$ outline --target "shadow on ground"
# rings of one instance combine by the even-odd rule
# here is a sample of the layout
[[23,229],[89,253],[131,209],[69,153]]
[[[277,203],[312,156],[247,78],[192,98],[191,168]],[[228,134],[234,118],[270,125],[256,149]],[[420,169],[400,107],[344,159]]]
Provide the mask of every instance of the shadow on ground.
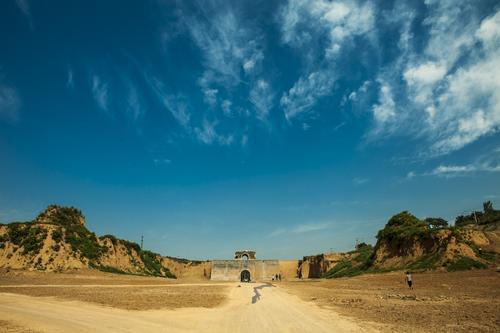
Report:
[[260,300],[261,295],[259,292],[261,289],[269,287],[273,287],[273,285],[269,283],[262,285],[253,288],[255,293],[253,297],[252,298],[252,304],[254,304],[259,300]]

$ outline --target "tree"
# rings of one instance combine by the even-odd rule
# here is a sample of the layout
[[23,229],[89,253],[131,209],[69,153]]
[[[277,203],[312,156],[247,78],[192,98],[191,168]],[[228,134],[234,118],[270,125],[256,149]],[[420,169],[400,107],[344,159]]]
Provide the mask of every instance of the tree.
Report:
[[492,212],[494,211],[493,206],[491,202],[492,201],[487,201],[483,203],[483,207],[484,213]]
[[434,229],[439,228],[443,228],[448,226],[448,222],[442,218],[435,218],[429,217],[431,218],[426,218],[424,221],[432,228]]

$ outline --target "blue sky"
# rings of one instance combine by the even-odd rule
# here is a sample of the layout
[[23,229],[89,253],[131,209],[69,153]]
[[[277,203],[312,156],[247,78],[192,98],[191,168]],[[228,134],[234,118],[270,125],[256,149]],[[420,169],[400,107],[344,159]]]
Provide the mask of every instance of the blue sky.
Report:
[[337,1],[313,0],[264,1],[5,1],[0,6],[0,222],[31,219],[50,202],[82,208],[90,229],[139,242],[143,232],[146,247],[166,255],[197,259],[228,258],[239,248],[254,248],[260,258],[295,258],[330,250],[350,250],[358,240],[374,243],[376,233],[394,213],[408,209],[419,217],[441,216],[447,219],[479,207],[487,199],[500,206],[500,7],[496,1]]

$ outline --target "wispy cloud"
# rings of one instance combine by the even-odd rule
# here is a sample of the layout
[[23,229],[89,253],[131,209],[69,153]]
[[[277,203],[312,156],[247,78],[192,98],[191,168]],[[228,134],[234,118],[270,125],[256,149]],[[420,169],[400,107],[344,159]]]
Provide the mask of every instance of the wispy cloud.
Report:
[[313,222],[309,223],[298,224],[293,226],[287,227],[281,227],[274,230],[269,233],[267,237],[274,237],[281,236],[287,234],[302,234],[311,232],[315,232],[331,228],[335,224],[332,222]]
[[216,132],[216,122],[210,122],[205,119],[201,127],[196,127],[194,130],[198,139],[202,142],[206,144],[218,143],[220,145],[229,145],[233,143],[234,139],[233,135],[222,135]]
[[[489,16],[482,18],[477,7],[464,0],[426,1],[428,16],[423,20],[422,27],[429,35],[424,48],[414,46],[416,41],[412,39],[411,23],[417,15],[411,14],[398,16],[398,13],[414,13],[409,4],[407,8],[400,8],[390,16],[406,18],[399,21],[402,30],[400,44],[400,56],[383,71],[379,79],[383,80],[379,90],[380,102],[372,108],[376,129],[372,134],[376,136],[396,133],[425,138],[429,143],[423,155],[432,156],[448,154],[500,129],[500,81],[497,79],[500,75],[500,10]],[[388,93],[395,90],[402,94],[396,98]]]
[[312,109],[319,99],[331,94],[336,81],[342,73],[342,68],[337,65],[337,61],[348,52],[354,36],[368,36],[374,25],[374,13],[370,2],[363,3],[350,1],[302,0],[290,0],[282,9],[280,15],[282,42],[302,51],[306,63],[305,72],[281,98],[280,103],[284,109],[286,118],[291,119]]
[[358,186],[363,185],[369,182],[371,180],[367,178],[358,177],[354,177],[352,181],[354,185]]
[[173,162],[170,159],[166,158],[156,158],[152,160],[156,166],[169,165]]
[[266,119],[273,105],[273,97],[274,97],[269,84],[265,80],[259,79],[255,83],[250,92],[249,100],[255,107],[257,111],[257,118],[264,120]]
[[330,228],[333,224],[332,222],[325,222],[323,223],[310,223],[298,225],[294,227],[291,231],[294,233],[299,234],[323,230]]
[[0,81],[0,117],[6,121],[11,122],[16,122],[19,118],[19,111],[21,104],[21,100],[15,88],[4,84]]
[[73,89],[74,87],[74,73],[72,68],[68,68],[67,72],[67,76],[66,85],[68,88]]
[[139,119],[145,112],[140,100],[139,94],[136,87],[130,82],[128,84],[127,105],[127,109],[128,113],[130,116],[134,121]]
[[30,7],[28,0],[16,0],[16,4],[21,11],[26,17],[28,21],[31,28],[33,29],[34,27],[33,20]]
[[102,80],[99,76],[94,74],[91,79],[91,88],[94,100],[101,109],[105,111],[108,111],[108,84]]
[[163,105],[172,115],[178,122],[181,125],[186,128],[189,127],[189,123],[191,118],[191,114],[188,109],[188,103],[186,99],[183,95],[175,95],[168,92],[165,83],[159,79],[155,77],[145,73],[145,79],[149,86],[153,91]]
[[429,171],[419,174],[414,171],[410,171],[407,175],[406,179],[412,179],[418,176],[433,176],[445,178],[450,178],[474,175],[480,173],[493,173],[500,172],[500,152],[495,149],[487,154],[481,156],[473,162],[468,164],[442,164]]
[[236,86],[240,90],[247,90],[248,100],[254,107],[256,119],[265,120],[270,110],[273,106],[273,90],[262,70],[262,65],[264,58],[262,35],[252,21],[245,20],[237,6],[230,6],[225,1],[210,1],[197,4],[198,16],[186,11],[180,10],[180,18],[196,46],[202,51],[204,70],[198,81],[205,103],[212,108],[219,105],[219,99],[230,101],[234,104],[233,97],[233,92]]

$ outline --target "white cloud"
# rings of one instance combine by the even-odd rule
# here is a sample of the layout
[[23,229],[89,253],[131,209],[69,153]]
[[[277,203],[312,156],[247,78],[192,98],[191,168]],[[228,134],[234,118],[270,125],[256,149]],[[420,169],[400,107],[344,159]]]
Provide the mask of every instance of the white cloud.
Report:
[[93,75],[91,79],[91,88],[94,99],[99,107],[105,111],[109,110],[108,109],[108,84],[102,80],[99,76],[95,75]]
[[334,74],[328,71],[319,71],[308,74],[310,75],[301,77],[288,92],[283,94],[280,101],[281,106],[285,109],[285,115],[287,119],[293,118],[299,114],[310,109],[316,102],[318,98],[328,95],[330,93],[336,78]]
[[396,115],[395,101],[394,100],[391,87],[387,83],[382,81],[380,90],[379,95],[379,103],[373,106],[373,112],[375,120],[379,123],[385,123],[393,119]]
[[271,90],[270,86],[265,80],[259,79],[255,84],[250,91],[249,100],[255,107],[257,111],[257,118],[264,120],[268,117],[269,112],[273,105],[273,100],[274,96]]
[[205,119],[201,127],[198,127],[194,129],[197,137],[200,141],[206,144],[210,144],[217,143],[223,146],[232,145],[234,138],[232,135],[225,136],[217,133],[216,128],[216,122],[210,122]]
[[217,102],[217,97],[218,89],[206,88],[204,90],[203,88],[204,99],[205,103],[206,103],[211,106],[214,106]]
[[[342,69],[336,66],[336,59],[347,50],[347,44],[354,36],[367,35],[374,25],[374,15],[372,5],[368,2],[361,4],[359,2],[347,1],[305,0],[290,0],[283,8],[280,14],[282,38],[283,42],[301,51],[307,64],[308,69],[306,74],[302,75],[288,91],[284,93],[280,101],[285,112],[285,116],[289,119],[309,110],[316,104],[317,100],[330,94]],[[317,52],[318,48],[322,52]]]
[[127,110],[130,116],[131,116],[133,120],[136,120],[141,117],[144,113],[144,111],[142,107],[136,87],[129,83],[127,99]]
[[232,103],[230,100],[223,100],[221,104],[221,108],[225,116],[231,116],[232,114],[232,109],[231,111]]
[[244,17],[240,15],[236,6],[229,6],[223,2],[216,1],[203,3],[203,17],[185,15],[181,17],[194,42],[202,52],[203,62],[205,69],[198,82],[203,93],[205,103],[213,108],[217,103],[217,96],[231,98],[235,87],[247,89],[249,101],[254,105],[257,119],[264,120],[273,105],[273,94],[268,80],[264,78],[262,71],[262,63],[264,59],[264,54],[262,46],[262,36],[251,21],[244,21]]
[[[497,148],[479,156],[476,160],[471,163],[459,165],[455,164],[442,164],[433,169],[433,170],[422,173],[421,176],[434,176],[448,178],[470,175],[480,173],[486,173],[500,172],[500,152]],[[410,179],[420,175],[413,171],[408,174],[407,178]]]
[[12,87],[5,85],[0,82],[0,117],[9,122],[16,122],[19,118],[19,111],[21,104],[21,100],[16,90]]
[[[447,154],[457,150],[487,135],[497,132],[500,128],[500,49],[500,11],[481,20],[477,8],[465,0],[441,1],[427,0],[426,4],[428,8],[428,15],[423,22],[423,28],[427,30],[429,37],[421,53],[419,48],[412,49],[411,43],[404,43],[401,55],[384,71],[393,75],[381,75],[385,84],[380,85],[379,102],[372,109],[375,121],[375,129],[372,134],[376,136],[386,133],[402,133],[426,139],[429,143],[422,156],[433,156]],[[400,92],[406,91],[407,100],[395,98],[388,93],[387,86]],[[402,22],[402,26],[407,26],[408,22]],[[400,77],[405,78],[402,86]]]

